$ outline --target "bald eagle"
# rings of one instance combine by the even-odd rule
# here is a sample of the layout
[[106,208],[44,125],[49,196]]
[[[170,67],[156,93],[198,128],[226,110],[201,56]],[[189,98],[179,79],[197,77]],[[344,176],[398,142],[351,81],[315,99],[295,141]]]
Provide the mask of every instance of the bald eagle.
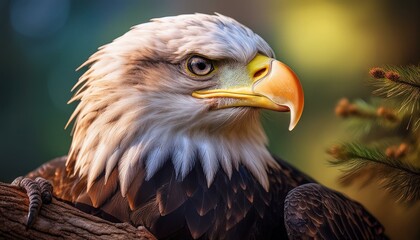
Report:
[[52,160],[27,175],[27,179],[43,178],[51,182],[55,196],[87,212],[112,221],[127,222],[135,226],[144,226],[159,239],[303,239],[307,238],[330,239],[384,239],[383,226],[359,204],[348,199],[344,196],[320,185],[307,176],[273,155],[267,149],[267,138],[259,120],[260,108],[289,113],[291,117],[289,129],[293,129],[301,116],[303,108],[303,93],[300,82],[294,72],[284,64],[274,59],[274,52],[260,36],[231,18],[221,15],[192,14],[154,19],[149,22],[135,26],[127,33],[99,49],[81,67],[90,66],[72,89],[76,92],[70,102],[80,102],[68,122],[73,122],[72,141],[68,156]]

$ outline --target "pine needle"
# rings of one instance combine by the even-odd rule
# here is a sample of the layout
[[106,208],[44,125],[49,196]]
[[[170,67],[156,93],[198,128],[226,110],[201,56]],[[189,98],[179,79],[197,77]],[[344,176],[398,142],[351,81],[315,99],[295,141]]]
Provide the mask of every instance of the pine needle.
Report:
[[378,68],[371,69],[371,74],[374,78],[370,82],[377,88],[373,92],[373,94],[387,98],[400,98],[400,111],[409,113],[411,116],[411,122],[415,127],[416,130],[420,125],[420,65],[418,66],[410,65],[412,66],[402,67],[387,66],[382,69]]
[[370,148],[358,143],[351,143],[349,144],[344,144],[331,150],[330,149],[330,154],[337,159],[330,161],[332,165],[345,167],[343,169],[344,173],[341,178],[341,182],[345,184],[349,184],[363,176],[367,177],[364,185],[368,183],[373,179],[377,180],[379,184],[395,196],[398,201],[411,204],[414,203],[420,199],[420,169],[409,163],[396,159],[387,157],[383,152],[375,148]]

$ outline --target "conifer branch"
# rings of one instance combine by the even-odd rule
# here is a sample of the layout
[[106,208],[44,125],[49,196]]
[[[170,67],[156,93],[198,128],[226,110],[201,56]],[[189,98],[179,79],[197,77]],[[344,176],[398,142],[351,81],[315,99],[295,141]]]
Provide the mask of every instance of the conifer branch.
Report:
[[413,203],[420,200],[420,169],[397,158],[393,158],[385,155],[381,150],[374,148],[368,148],[361,144],[353,143],[333,147],[328,152],[336,158],[329,162],[336,166],[341,166],[345,167],[342,169],[344,173],[341,177],[341,182],[347,185],[353,182],[357,178],[359,178],[364,175],[368,181],[363,182],[365,184],[373,179],[377,180],[381,186],[390,191],[393,195],[397,197],[397,200],[402,202]]
[[343,99],[338,102],[335,112],[339,116],[351,120],[354,126],[356,122],[360,129],[364,129],[358,137],[358,143],[348,143],[333,147],[327,152],[336,159],[330,162],[336,166],[342,166],[344,173],[341,178],[341,182],[346,185],[353,183],[356,179],[363,180],[362,187],[376,179],[378,183],[395,196],[399,201],[413,203],[420,200],[420,98],[420,66],[396,67],[387,66],[383,68],[374,68],[370,70],[371,82],[377,87],[372,93],[385,98],[389,101],[376,101],[369,103],[359,100],[352,103],[348,99]]
[[373,100],[373,103],[369,103],[359,99],[351,103],[348,99],[344,98],[337,103],[335,110],[336,115],[340,117],[344,118],[348,120],[349,126],[356,133],[365,135],[362,137],[367,138],[378,137],[377,134],[378,131],[373,131],[379,128],[383,129],[385,128],[392,131],[383,131],[381,135],[384,137],[387,135],[392,135],[394,130],[400,128],[400,124],[404,124],[404,128],[407,126],[402,116],[394,111],[390,108],[382,106],[376,101]]
[[374,68],[370,70],[370,73],[373,78],[371,81],[372,85],[377,88],[373,92],[373,94],[387,98],[401,98],[400,111],[407,112],[412,116],[410,118],[412,123],[416,129],[420,126],[420,66],[411,65],[406,67],[397,67],[387,66],[384,68]]

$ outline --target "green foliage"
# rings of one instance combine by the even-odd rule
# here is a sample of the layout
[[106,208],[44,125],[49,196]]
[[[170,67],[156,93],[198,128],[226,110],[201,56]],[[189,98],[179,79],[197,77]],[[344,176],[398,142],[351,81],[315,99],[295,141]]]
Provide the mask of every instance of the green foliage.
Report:
[[420,66],[396,67],[388,66],[383,68],[374,68],[369,71],[372,77],[370,82],[375,88],[373,94],[383,99],[376,99],[370,103],[360,100],[352,102],[346,99],[340,100],[335,110],[337,115],[346,119],[357,132],[357,140],[351,143],[345,143],[331,148],[328,152],[335,160],[330,161],[333,165],[343,167],[343,174],[340,181],[346,185],[353,183],[355,179],[362,180],[362,186],[375,180],[400,201],[408,203],[413,203],[420,200],[420,98]]
[[334,147],[330,150],[330,154],[337,158],[331,161],[331,164],[345,167],[344,168],[344,172],[341,178],[341,182],[345,185],[350,185],[355,178],[365,177],[363,185],[368,184],[373,178],[379,179],[382,186],[396,197],[400,201],[409,203],[413,203],[420,200],[420,168],[417,168],[413,165],[401,160],[402,159],[388,157],[384,152],[377,148],[368,148],[361,144],[353,143],[352,143]]
[[[410,124],[413,124],[416,129],[420,126],[420,66],[394,67],[388,66],[383,69],[375,68],[370,71],[373,77],[371,81],[372,85],[377,88],[373,92],[373,94],[387,98],[389,98],[399,103],[399,111],[410,115]],[[384,72],[384,76],[380,77],[373,71],[382,71]]]

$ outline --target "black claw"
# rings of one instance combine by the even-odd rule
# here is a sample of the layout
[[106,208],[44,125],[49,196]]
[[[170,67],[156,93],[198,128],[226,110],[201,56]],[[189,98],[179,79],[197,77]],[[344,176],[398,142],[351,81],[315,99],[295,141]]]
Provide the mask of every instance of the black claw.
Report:
[[47,204],[52,201],[52,186],[50,182],[44,179],[39,177],[34,180],[29,178],[17,177],[11,184],[22,188],[26,190],[29,200],[29,206],[26,225],[26,229],[30,228],[33,224],[38,214],[43,203]]

